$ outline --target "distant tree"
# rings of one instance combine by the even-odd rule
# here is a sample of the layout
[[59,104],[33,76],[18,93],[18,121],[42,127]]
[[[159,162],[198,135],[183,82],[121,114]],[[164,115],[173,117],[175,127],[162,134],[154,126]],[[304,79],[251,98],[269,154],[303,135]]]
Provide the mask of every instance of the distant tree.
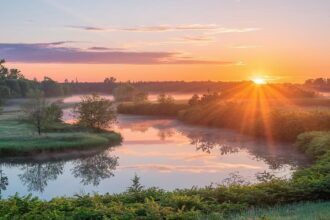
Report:
[[7,78],[8,73],[8,69],[3,65],[5,62],[4,58],[3,60],[2,58],[0,61],[0,80],[3,80]]
[[112,77],[107,78],[109,77],[105,78],[104,80],[104,83],[109,84],[114,84],[116,82],[116,78]]
[[35,126],[39,135],[41,135],[42,132],[44,128],[48,127],[54,123],[56,122],[60,122],[62,117],[62,110],[59,105],[55,103],[49,104],[44,97],[43,93],[42,92],[37,90],[38,91],[31,91],[28,96],[29,97],[29,101],[23,105],[23,111],[28,122]]
[[0,99],[2,99],[9,98],[10,94],[10,89],[8,87],[4,85],[0,85]]
[[132,184],[128,189],[129,192],[139,192],[143,190],[144,186],[143,185],[142,186],[140,182],[140,178],[136,173],[131,181],[132,181]]
[[20,79],[24,79],[24,75],[22,74],[21,74],[20,70],[16,69],[10,69],[10,70],[7,77],[9,79],[17,79],[15,80]]
[[194,106],[199,104],[200,100],[199,96],[196,94],[194,94],[190,100],[189,99],[188,103],[190,106]]
[[63,111],[61,107],[59,102],[56,102],[52,103],[45,108],[45,115],[46,125],[48,124],[50,125],[55,122],[61,122],[62,120],[63,115]]
[[44,93],[45,96],[47,97],[51,97],[62,96],[64,94],[62,86],[60,84],[48,77],[44,77],[44,79],[41,83],[41,88]]
[[211,93],[207,92],[209,93],[203,95],[200,100],[201,105],[202,104],[206,104],[218,101],[222,98],[221,97],[217,92]]
[[159,104],[165,104],[163,105],[173,104],[174,102],[174,98],[172,96],[164,94],[165,93],[161,93],[158,97],[157,100]]
[[136,90],[130,83],[125,83],[121,84],[115,88],[113,94],[115,98],[116,101],[133,101],[134,99],[134,97],[137,91]]
[[75,112],[78,118],[78,124],[87,127],[99,130],[106,128],[110,126],[116,122],[116,113],[114,109],[113,104],[110,100],[101,97],[98,95],[94,94],[89,96],[83,96],[80,103],[75,106]]
[[148,101],[148,93],[142,92],[137,92],[134,97],[134,102],[139,103],[145,102]]

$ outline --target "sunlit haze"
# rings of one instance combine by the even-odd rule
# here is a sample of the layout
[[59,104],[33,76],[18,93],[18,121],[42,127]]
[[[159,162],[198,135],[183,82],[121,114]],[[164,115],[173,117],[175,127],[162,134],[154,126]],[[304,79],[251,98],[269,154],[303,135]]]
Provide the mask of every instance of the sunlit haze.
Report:
[[189,81],[202,80],[215,80],[226,81],[249,80],[257,73],[264,72],[269,82],[303,82],[306,78],[327,77],[330,73],[330,1],[326,0],[199,0],[137,0],[118,1],[114,0],[100,0],[96,1],[82,0],[32,0],[28,1],[4,0],[1,4],[2,11],[0,17],[1,30],[0,41],[0,58],[6,59],[9,67],[19,68],[28,78],[42,79],[46,75],[56,80],[102,81],[105,77],[114,76],[120,81],[183,80]]

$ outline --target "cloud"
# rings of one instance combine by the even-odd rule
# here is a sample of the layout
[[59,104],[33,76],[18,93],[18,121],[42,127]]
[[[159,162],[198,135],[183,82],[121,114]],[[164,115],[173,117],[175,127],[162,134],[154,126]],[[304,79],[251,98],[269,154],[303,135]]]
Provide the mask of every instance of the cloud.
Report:
[[70,28],[89,31],[95,31],[114,32],[118,31],[127,32],[166,32],[175,31],[196,30],[215,30],[218,28],[217,25],[213,24],[191,24],[189,25],[168,25],[148,26],[128,27],[118,27],[104,28],[93,26],[74,26],[76,25],[67,26]]
[[202,36],[185,36],[181,38],[184,41],[192,43],[199,43],[210,42],[214,42],[215,40],[215,38],[213,37],[201,35]]
[[252,27],[254,28],[219,28],[213,32],[216,34],[217,33],[241,33],[252,32],[261,30],[260,28],[256,28]]
[[259,48],[263,46],[261,45],[233,45],[235,46],[231,46],[230,48],[237,49],[244,49]]
[[96,47],[92,47],[88,48],[88,50],[97,51],[121,51],[126,49],[124,48],[112,48],[104,47],[100,47],[94,46]]
[[89,31],[112,32],[163,32],[186,31],[211,31],[214,33],[239,33],[257,31],[261,29],[257,28],[230,28],[220,27],[219,25],[213,24],[190,24],[186,25],[168,25],[148,26],[126,27],[113,27],[105,28],[107,27],[85,26],[78,26],[76,25],[66,26],[73,29]]
[[0,43],[0,57],[5,59],[10,62],[39,63],[67,63],[112,64],[209,64],[224,65],[233,64],[233,62],[196,59],[193,57],[182,57],[182,53],[174,52],[134,52],[128,51],[106,50],[100,50],[101,48],[97,47],[87,50],[65,46],[65,44],[71,41],[61,41],[59,42],[26,44],[28,43]]

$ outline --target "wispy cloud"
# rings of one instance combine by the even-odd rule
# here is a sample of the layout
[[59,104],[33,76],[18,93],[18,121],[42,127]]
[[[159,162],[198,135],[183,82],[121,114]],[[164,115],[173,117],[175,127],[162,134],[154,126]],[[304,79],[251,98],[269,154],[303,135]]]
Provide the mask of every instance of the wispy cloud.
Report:
[[147,26],[125,27],[108,27],[88,26],[84,26],[74,25],[66,26],[73,29],[89,31],[112,32],[163,32],[186,31],[211,31],[215,34],[216,33],[239,33],[257,31],[261,29],[259,28],[252,27],[246,28],[227,28],[214,24],[190,24],[186,25],[169,25]]
[[246,49],[259,48],[263,46],[261,45],[256,45],[258,44],[254,45],[253,44],[249,45],[238,45],[230,46],[230,48],[237,49]]
[[188,25],[168,25],[148,26],[127,27],[112,27],[108,28],[92,26],[74,26],[76,25],[67,26],[70,28],[83,30],[90,31],[95,31],[114,32],[118,31],[129,32],[166,32],[175,31],[196,30],[215,30],[219,27],[218,26],[214,24],[192,24]]
[[173,52],[142,52],[120,51],[114,49],[108,48],[92,47],[87,50],[71,47],[64,45],[70,41],[62,41],[60,42],[27,44],[23,43],[0,43],[0,57],[6,59],[10,62],[41,63],[74,63],[107,64],[208,64],[223,65],[234,64],[230,61],[222,61],[210,60],[196,59],[193,57],[182,57],[183,53]]
[[215,37],[202,35],[197,35],[199,36],[185,36],[180,39],[183,40],[187,42],[198,43],[204,43],[213,42],[215,41]]

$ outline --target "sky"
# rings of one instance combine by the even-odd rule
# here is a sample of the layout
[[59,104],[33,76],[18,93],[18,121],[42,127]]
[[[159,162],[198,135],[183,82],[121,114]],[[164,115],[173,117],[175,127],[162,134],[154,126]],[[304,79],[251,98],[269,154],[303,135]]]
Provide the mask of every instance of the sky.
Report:
[[151,81],[176,80],[197,81],[201,80],[230,81],[248,80],[258,77],[275,82],[302,82],[308,78],[323,77],[330,77],[330,0],[93,0],[1,0],[0,27],[0,58],[6,59],[8,67],[20,69],[27,78],[42,79],[45,75],[57,80],[101,81],[106,77],[113,76],[122,81]]

